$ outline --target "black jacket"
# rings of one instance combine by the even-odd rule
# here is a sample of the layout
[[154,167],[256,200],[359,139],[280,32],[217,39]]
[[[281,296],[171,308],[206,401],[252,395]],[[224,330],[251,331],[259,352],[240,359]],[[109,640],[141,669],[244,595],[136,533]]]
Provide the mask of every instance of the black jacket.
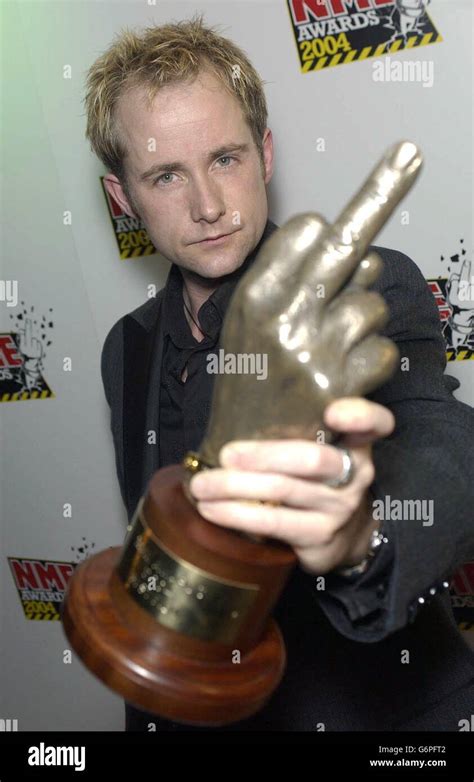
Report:
[[[461,636],[453,620],[446,585],[456,568],[474,556],[473,486],[470,450],[474,428],[474,410],[452,397],[460,382],[445,374],[445,347],[435,302],[419,269],[405,254],[389,249],[374,247],[385,263],[382,275],[372,288],[382,294],[390,307],[390,319],[383,333],[396,342],[408,371],[401,370],[370,398],[392,409],[397,421],[394,433],[373,447],[376,478],[371,489],[377,498],[388,496],[393,500],[433,500],[434,522],[430,525],[412,519],[383,522],[389,542],[384,553],[364,575],[350,582],[329,574],[324,592],[316,588],[316,580],[297,566],[274,611],[287,643],[288,667],[281,686],[258,716],[238,724],[231,729],[318,730],[459,730],[458,720],[469,718],[474,706],[474,655]],[[118,321],[107,335],[102,354],[102,377],[109,406],[120,489],[130,518],[158,464],[158,446],[149,445],[145,432],[158,431],[160,374],[163,343],[160,321],[162,291],[155,297]],[[141,713],[145,731],[153,716],[136,711],[135,730]]]

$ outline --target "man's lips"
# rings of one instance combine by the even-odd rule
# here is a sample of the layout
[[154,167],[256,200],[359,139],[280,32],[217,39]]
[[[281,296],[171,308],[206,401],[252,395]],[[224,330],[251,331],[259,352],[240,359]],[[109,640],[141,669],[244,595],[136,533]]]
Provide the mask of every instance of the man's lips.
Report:
[[216,243],[221,240],[223,240],[231,236],[233,232],[231,233],[221,234],[214,236],[209,237],[194,243],[199,244],[211,244]]

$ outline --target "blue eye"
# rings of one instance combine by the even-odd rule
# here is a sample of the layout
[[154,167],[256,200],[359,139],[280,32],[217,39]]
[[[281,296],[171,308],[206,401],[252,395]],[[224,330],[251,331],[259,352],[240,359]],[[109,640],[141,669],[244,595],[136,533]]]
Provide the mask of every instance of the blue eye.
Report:
[[[165,173],[161,175],[154,180],[154,184],[158,184],[165,177],[171,177],[175,175],[169,172],[165,172]],[[170,184],[170,183],[169,179],[168,181],[163,181],[162,183],[166,185],[166,184]]]

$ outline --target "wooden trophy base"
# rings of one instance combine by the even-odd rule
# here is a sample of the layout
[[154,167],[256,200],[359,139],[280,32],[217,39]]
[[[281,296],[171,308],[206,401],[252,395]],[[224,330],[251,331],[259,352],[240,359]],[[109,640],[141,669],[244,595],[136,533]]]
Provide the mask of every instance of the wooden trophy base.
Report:
[[73,648],[88,668],[110,688],[138,707],[173,721],[202,726],[220,726],[250,717],[263,707],[280,682],[286,663],[285,645],[277,625],[269,616],[295,562],[295,555],[288,547],[272,541],[258,542],[204,520],[184,494],[182,485],[184,470],[180,465],[161,469],[153,476],[144,500],[140,503],[123,547],[110,548],[87,559],[77,568],[69,583],[62,609],[62,620],[66,634]]

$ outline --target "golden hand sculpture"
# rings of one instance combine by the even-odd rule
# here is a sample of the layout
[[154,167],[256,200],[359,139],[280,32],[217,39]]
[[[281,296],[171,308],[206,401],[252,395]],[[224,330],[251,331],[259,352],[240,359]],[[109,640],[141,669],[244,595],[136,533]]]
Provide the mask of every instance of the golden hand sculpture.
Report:
[[389,150],[333,225],[315,213],[305,213],[292,218],[266,241],[253,264],[240,281],[229,304],[221,334],[220,346],[226,354],[266,354],[268,373],[265,380],[254,374],[224,374],[216,376],[209,424],[197,456],[204,466],[217,467],[219,450],[230,440],[297,438],[313,439],[321,431],[325,431],[325,441],[332,442],[331,433],[323,430],[323,414],[326,406],[336,398],[367,394],[385,382],[394,373],[399,351],[390,339],[376,335],[388,320],[388,309],[381,295],[367,289],[379,275],[382,262],[374,252],[367,252],[370,244],[414,182],[422,164],[422,154],[412,142],[401,142]]

